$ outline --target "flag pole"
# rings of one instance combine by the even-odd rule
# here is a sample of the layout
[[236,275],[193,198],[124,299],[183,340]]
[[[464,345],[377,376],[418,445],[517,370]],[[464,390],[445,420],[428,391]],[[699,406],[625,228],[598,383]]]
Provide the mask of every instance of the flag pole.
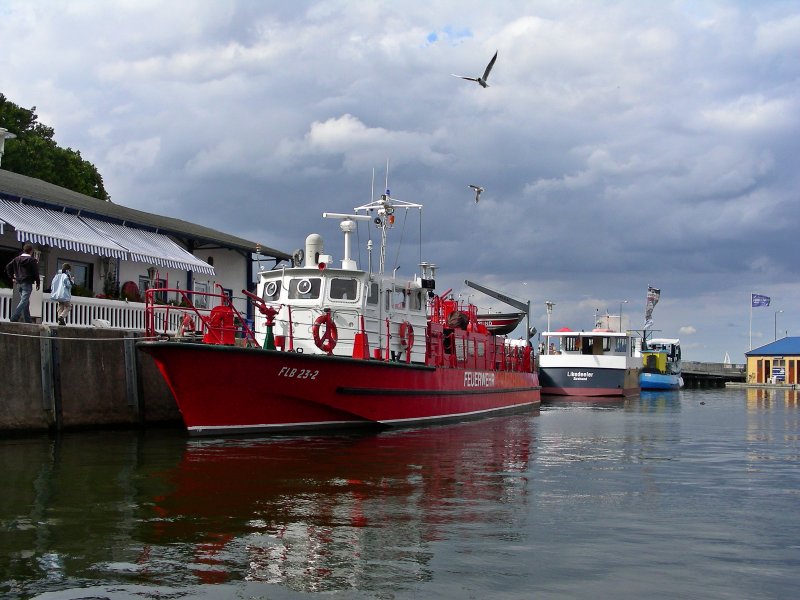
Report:
[[751,292],[750,312],[749,321],[749,350],[752,350],[752,317],[753,293]]

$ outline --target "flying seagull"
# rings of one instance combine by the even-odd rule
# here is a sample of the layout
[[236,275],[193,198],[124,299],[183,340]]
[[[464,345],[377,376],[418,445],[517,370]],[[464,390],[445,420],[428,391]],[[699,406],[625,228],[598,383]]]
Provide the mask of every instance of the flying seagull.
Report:
[[495,62],[497,57],[498,52],[496,51],[494,55],[488,64],[486,68],[482,77],[471,77],[452,74],[451,75],[467,80],[476,82],[484,88],[488,88],[488,84],[486,81]]
[[479,201],[480,195],[484,190],[484,188],[476,185],[471,184],[470,183],[468,187],[469,187],[475,190],[475,203],[477,204]]

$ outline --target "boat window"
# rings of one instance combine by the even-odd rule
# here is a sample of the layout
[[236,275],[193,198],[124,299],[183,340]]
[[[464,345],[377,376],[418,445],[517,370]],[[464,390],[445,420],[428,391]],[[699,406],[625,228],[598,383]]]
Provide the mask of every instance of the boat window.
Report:
[[628,338],[616,338],[615,352],[622,354],[627,353],[628,345]]
[[353,278],[331,278],[330,282],[329,293],[330,299],[341,300],[357,300],[358,296],[358,280]]
[[414,290],[409,292],[409,308],[412,310],[422,310],[422,290]]
[[570,352],[581,352],[581,337],[568,337],[564,339],[564,350]]
[[262,297],[265,302],[275,301],[279,298],[281,287],[281,280],[272,280],[267,282],[264,287]]
[[397,309],[404,309],[406,306],[406,290],[403,288],[394,288],[392,294],[392,298],[391,302],[392,308]]
[[377,305],[379,302],[379,288],[377,283],[373,282],[369,284],[369,292],[367,302],[369,304]]
[[292,278],[289,283],[288,295],[289,299],[314,299],[319,298],[320,294],[321,282],[320,278]]

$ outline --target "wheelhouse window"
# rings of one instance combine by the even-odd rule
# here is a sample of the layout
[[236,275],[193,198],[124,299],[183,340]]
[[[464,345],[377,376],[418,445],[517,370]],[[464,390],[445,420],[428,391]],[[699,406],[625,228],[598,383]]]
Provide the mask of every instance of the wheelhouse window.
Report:
[[358,299],[358,280],[353,278],[340,278],[336,277],[330,279],[329,292],[328,292],[331,299],[338,300],[349,300],[353,301]]
[[289,299],[316,299],[320,297],[321,282],[321,278],[292,278],[289,283],[288,294]]
[[422,290],[411,290],[408,297],[409,301],[409,309],[416,311],[422,310],[423,303],[422,300]]
[[391,308],[398,309],[402,309],[406,308],[407,295],[405,288],[394,288],[392,291]]
[[616,338],[615,352],[619,354],[626,354],[628,349],[628,338]]
[[592,347],[593,347],[592,354],[603,354],[608,352],[611,350],[612,338],[603,336],[605,337],[598,337],[594,338]]
[[367,303],[373,305],[378,305],[379,301],[379,287],[376,282],[372,282],[369,286],[369,292],[367,300]]
[[279,299],[282,283],[280,280],[271,280],[266,283],[263,289],[262,297],[265,302],[273,302]]

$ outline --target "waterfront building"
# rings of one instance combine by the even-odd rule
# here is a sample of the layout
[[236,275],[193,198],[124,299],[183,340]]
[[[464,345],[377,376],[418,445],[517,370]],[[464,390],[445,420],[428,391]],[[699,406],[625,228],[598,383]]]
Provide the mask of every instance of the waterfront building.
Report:
[[745,353],[747,364],[747,383],[796,384],[800,382],[800,337],[785,337]]
[[[70,263],[78,286],[73,295],[74,310],[70,320],[73,324],[90,325],[95,321],[109,322],[112,327],[143,329],[143,294],[149,287],[165,285],[190,292],[213,292],[223,290],[234,299],[234,304],[244,315],[250,306],[241,293],[242,289],[254,290],[256,263],[267,269],[292,259],[290,255],[260,243],[244,239],[194,223],[137,210],[75,192],[40,180],[0,169],[0,262],[3,266],[19,253],[23,242],[33,242],[43,281],[42,290],[31,298],[31,314],[41,323],[56,323],[56,316],[46,291],[53,276],[66,261]],[[12,308],[12,289],[4,271],[0,268],[0,320],[9,320]],[[180,302],[179,293],[163,298],[162,302]]]

